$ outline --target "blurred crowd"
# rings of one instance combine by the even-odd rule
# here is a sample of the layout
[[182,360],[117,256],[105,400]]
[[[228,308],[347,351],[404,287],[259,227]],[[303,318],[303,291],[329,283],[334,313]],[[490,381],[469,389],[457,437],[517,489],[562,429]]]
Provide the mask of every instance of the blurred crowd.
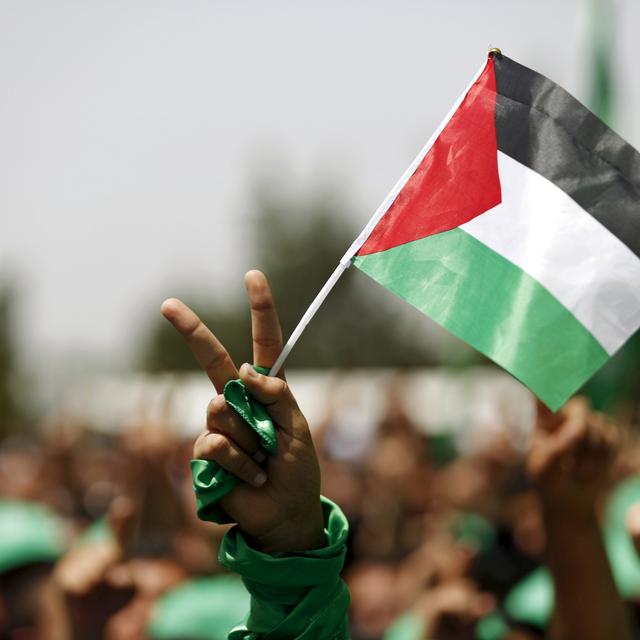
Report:
[[[227,630],[246,613],[249,601],[239,581],[224,572],[217,560],[217,546],[228,527],[198,521],[189,468],[193,442],[177,436],[175,428],[157,419],[123,424],[119,433],[105,435],[69,417],[59,417],[40,429],[9,436],[0,443],[0,639],[170,638],[188,640],[226,638]],[[313,430],[322,469],[322,493],[341,506],[351,525],[344,576],[351,594],[350,620],[352,640],[501,639],[521,640],[543,638],[552,624],[555,595],[545,553],[549,534],[541,503],[545,492],[554,495],[553,477],[541,491],[542,463],[537,466],[528,447],[517,448],[506,429],[495,429],[472,451],[461,452],[452,434],[429,435],[415,427],[394,390],[388,388],[385,412],[374,428],[353,430],[361,436],[348,439],[349,422],[328,410],[326,419]],[[640,442],[631,424],[606,424],[613,437],[597,449],[599,491],[586,492],[595,499],[611,568],[632,619],[640,610],[640,567],[634,545],[640,539],[636,503],[640,503]]]

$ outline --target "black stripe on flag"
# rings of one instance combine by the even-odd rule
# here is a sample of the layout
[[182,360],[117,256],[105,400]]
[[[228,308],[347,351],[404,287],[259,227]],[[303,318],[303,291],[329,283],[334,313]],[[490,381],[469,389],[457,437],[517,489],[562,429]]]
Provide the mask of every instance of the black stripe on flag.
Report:
[[561,87],[542,75],[502,55],[496,55],[494,59],[497,92],[496,109],[496,128],[498,149],[550,180],[571,197],[640,257],[640,154],[577,100]]

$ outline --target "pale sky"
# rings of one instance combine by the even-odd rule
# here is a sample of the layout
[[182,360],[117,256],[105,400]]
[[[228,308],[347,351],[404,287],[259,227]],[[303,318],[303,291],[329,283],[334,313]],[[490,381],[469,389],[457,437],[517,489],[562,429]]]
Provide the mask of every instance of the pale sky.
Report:
[[[126,360],[143,326],[164,298],[185,287],[232,295],[240,289],[239,275],[252,266],[243,244],[243,216],[254,177],[268,167],[291,191],[304,192],[319,180],[340,185],[349,196],[355,224],[364,224],[480,66],[490,45],[557,81],[582,100],[587,100],[585,0],[322,1],[104,0],[0,0],[0,268],[20,277],[22,299],[20,337],[32,359],[78,351]],[[640,1],[619,0],[615,59],[619,93],[617,130],[634,145],[640,147],[640,82],[636,65],[640,57]]]

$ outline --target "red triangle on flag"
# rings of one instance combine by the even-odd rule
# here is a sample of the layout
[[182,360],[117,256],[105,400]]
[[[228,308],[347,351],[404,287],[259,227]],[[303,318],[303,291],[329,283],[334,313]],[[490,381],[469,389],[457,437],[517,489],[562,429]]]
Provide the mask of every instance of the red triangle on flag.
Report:
[[425,156],[356,255],[364,255],[378,252],[458,227],[502,202],[497,162],[497,146],[495,125],[496,87],[493,59],[489,58],[482,74],[468,92],[462,102]]

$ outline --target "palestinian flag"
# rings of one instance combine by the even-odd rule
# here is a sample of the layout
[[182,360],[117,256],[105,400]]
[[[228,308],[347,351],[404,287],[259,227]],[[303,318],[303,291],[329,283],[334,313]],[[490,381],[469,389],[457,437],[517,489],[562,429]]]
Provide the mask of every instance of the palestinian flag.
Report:
[[640,326],[640,154],[562,88],[541,75],[498,53],[490,55],[482,70],[385,201],[361,236],[362,243],[352,259],[354,265],[509,371],[551,408],[555,411],[605,363]]

